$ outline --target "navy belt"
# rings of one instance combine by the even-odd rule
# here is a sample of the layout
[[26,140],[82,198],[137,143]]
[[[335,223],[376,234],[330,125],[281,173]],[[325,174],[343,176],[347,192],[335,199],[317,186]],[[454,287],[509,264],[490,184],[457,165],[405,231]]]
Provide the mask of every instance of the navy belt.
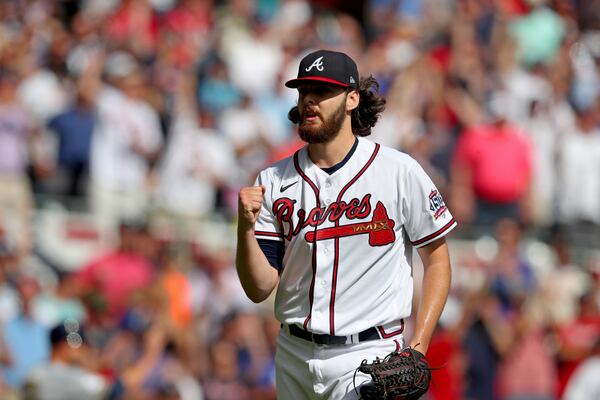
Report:
[[[288,325],[289,329],[289,333],[293,336],[322,345],[335,345],[355,343],[358,343],[352,340],[352,337],[357,335],[345,336],[336,336],[325,334],[318,334],[309,332],[296,325]],[[358,342],[376,340],[380,339],[380,335],[375,327],[372,327],[358,333]]]

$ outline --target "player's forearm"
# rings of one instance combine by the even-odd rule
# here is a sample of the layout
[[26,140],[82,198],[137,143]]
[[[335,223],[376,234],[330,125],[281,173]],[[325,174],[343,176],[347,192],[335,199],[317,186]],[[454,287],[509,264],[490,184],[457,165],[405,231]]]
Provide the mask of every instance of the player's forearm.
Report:
[[236,258],[236,266],[238,275],[243,288],[246,294],[253,302],[258,303],[264,301],[271,293],[279,280],[277,270],[270,265],[266,257],[260,247],[254,235],[254,230],[238,229],[238,240]]
[[428,248],[419,251],[424,263],[425,269],[421,298],[417,315],[416,320],[415,332],[410,344],[413,347],[417,346],[417,350],[426,353],[430,343],[433,334],[445,304],[449,292],[451,279],[451,272],[450,263],[447,246],[442,238],[440,242],[435,242],[427,246]]

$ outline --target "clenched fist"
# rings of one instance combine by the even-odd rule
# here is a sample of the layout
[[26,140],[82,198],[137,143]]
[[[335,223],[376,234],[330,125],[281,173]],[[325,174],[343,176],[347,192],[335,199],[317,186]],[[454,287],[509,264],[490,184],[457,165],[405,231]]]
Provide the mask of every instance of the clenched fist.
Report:
[[245,187],[240,190],[238,200],[238,228],[246,230],[252,229],[257,220],[263,200],[265,191],[265,187],[261,185],[262,186]]

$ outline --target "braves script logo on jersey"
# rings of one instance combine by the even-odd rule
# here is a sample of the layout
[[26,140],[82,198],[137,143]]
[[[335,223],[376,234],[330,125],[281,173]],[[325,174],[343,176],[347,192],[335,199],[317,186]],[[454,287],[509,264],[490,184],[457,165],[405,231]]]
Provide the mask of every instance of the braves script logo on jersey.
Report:
[[[380,246],[392,243],[395,239],[394,227],[396,223],[388,217],[387,211],[383,203],[378,202],[373,213],[372,220],[345,225],[338,225],[340,218],[344,215],[348,220],[359,219],[366,219],[372,210],[370,203],[371,194],[367,194],[362,199],[354,198],[348,202],[342,201],[332,203],[326,208],[317,206],[308,212],[301,208],[297,210],[296,215],[298,219],[297,225],[292,219],[295,209],[295,201],[288,198],[281,198],[276,200],[273,205],[273,211],[279,223],[284,230],[284,236],[287,240],[291,240],[292,236],[297,236],[304,227],[311,226],[317,228],[328,220],[336,224],[336,226],[319,229],[305,233],[306,242],[312,242],[362,234],[368,234],[370,246]],[[285,233],[285,225],[289,227]]]
[[432,190],[429,196],[430,211],[434,214],[434,219],[438,220],[437,219],[447,211],[444,201],[441,195],[437,190]]
[[317,69],[318,71],[322,71],[324,70],[323,61],[322,62],[323,56],[317,58],[309,67],[305,68],[306,73],[307,72],[311,71],[313,67]]

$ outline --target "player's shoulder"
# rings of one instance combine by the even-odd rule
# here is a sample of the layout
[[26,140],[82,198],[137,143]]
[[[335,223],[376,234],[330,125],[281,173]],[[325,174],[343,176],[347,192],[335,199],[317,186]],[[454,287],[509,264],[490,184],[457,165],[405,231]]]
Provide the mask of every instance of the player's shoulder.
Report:
[[382,162],[391,167],[396,167],[402,169],[411,169],[419,167],[419,163],[412,157],[408,154],[394,148],[378,144],[365,138],[360,138],[361,142],[365,143],[364,149],[369,147],[373,148],[378,147],[378,151],[377,158]]
[[295,161],[296,154],[304,149],[300,149],[293,154],[289,156],[277,161],[266,167],[259,172],[259,176],[264,180],[280,181],[285,179],[288,177],[296,174]]

